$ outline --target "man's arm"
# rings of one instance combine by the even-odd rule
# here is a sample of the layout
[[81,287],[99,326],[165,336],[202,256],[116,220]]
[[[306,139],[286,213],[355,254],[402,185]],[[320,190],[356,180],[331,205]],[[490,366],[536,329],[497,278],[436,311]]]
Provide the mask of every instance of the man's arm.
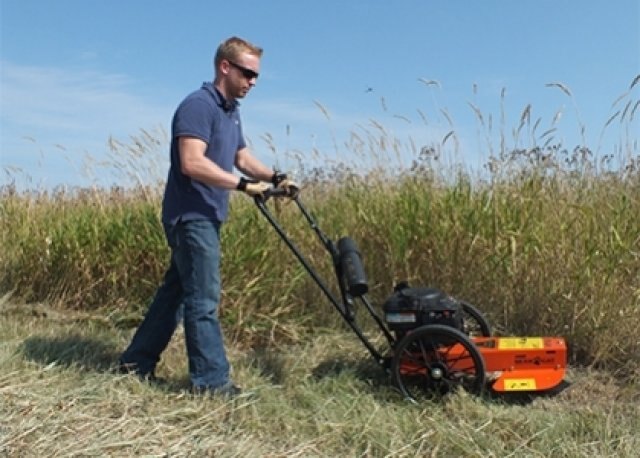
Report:
[[299,192],[299,186],[292,180],[288,179],[286,174],[280,174],[268,168],[254,156],[250,152],[247,147],[237,151],[235,165],[241,172],[250,177],[265,182],[269,182],[278,187],[286,190],[288,196],[295,199]]
[[249,177],[270,183],[275,172],[266,166],[254,156],[253,156],[248,148],[242,148],[237,152],[235,162],[236,168]]
[[182,173],[195,180],[214,186],[226,189],[236,189],[239,181],[238,177],[231,173],[227,172],[205,156],[207,145],[204,141],[194,137],[180,137],[178,141],[181,169]]

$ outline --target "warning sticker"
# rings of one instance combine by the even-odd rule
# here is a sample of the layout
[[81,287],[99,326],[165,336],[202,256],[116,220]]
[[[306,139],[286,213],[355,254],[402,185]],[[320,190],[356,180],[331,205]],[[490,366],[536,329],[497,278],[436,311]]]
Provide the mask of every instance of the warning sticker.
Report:
[[525,338],[500,338],[498,344],[498,349],[541,349],[545,346],[542,338]]
[[535,379],[531,378],[521,378],[517,379],[504,379],[504,391],[527,391],[536,389],[536,383]]

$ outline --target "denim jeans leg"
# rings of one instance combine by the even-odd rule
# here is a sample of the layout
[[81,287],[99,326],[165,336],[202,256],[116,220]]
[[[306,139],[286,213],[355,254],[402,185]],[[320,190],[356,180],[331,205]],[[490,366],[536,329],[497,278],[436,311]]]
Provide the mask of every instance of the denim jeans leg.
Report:
[[176,227],[176,246],[174,253],[183,290],[182,302],[184,307],[184,324],[191,382],[193,386],[213,388],[223,385],[229,380],[229,365],[225,351],[222,332],[218,318],[218,306],[220,298],[220,278],[219,269],[220,257],[219,222],[206,220],[180,222]]
[[179,318],[178,310],[183,293],[176,263],[172,257],[171,263],[164,277],[164,281],[157,291],[155,296],[142,322],[138,328],[129,346],[122,355],[120,359],[121,364],[130,365],[132,370],[141,375],[145,375],[153,373],[162,353],[167,346],[177,326]]

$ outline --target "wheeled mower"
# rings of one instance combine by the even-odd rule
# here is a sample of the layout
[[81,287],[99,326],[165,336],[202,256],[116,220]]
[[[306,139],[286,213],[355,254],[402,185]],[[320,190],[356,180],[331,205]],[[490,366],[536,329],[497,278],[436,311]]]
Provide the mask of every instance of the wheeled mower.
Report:
[[[337,298],[287,235],[267,206],[268,198],[286,195],[286,191],[276,188],[255,199],[256,205],[328,299],[379,365],[390,374],[394,383],[404,397],[414,401],[424,396],[445,394],[458,387],[478,395],[487,390],[499,393],[533,393],[550,392],[564,383],[567,358],[567,347],[563,337],[492,337],[490,325],[482,313],[470,303],[456,299],[434,287],[412,287],[406,282],[397,283],[390,297],[382,304],[382,317],[367,297],[368,283],[358,246],[352,238],[344,237],[334,242],[320,228],[297,195],[291,198],[331,256],[341,298]],[[361,303],[385,337],[389,348],[378,350],[363,332],[356,318],[355,305]]]

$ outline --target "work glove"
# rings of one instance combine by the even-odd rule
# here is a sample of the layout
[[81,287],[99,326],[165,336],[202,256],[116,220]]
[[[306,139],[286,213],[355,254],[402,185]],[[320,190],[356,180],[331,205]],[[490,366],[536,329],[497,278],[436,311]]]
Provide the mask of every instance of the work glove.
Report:
[[239,182],[237,186],[237,189],[244,192],[252,197],[260,196],[258,197],[264,197],[264,192],[268,190],[271,186],[267,183],[258,181],[258,180],[249,179],[241,177]]
[[272,182],[275,187],[286,190],[288,197],[294,199],[298,196],[300,189],[298,185],[292,180],[288,178],[287,174],[281,173],[275,171],[272,177]]

